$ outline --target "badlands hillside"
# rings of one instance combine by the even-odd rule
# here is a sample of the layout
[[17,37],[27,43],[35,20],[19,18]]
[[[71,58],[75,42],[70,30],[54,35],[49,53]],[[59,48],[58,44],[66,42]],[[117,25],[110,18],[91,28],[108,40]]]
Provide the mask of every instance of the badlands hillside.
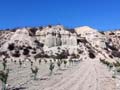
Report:
[[30,27],[20,28],[8,30],[0,30],[0,69],[0,88],[3,90],[120,90],[120,65],[119,61],[120,55],[120,30],[113,31],[101,32],[97,30],[87,26],[79,27],[72,29],[68,29],[61,25],[53,26],[50,25],[42,27]]

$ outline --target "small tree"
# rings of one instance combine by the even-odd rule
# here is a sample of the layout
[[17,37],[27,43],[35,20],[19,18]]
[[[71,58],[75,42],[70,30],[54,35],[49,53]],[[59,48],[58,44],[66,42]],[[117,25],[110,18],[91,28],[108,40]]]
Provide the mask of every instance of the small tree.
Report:
[[16,60],[14,60],[14,64],[16,64]]
[[69,65],[73,65],[73,60],[71,58],[69,61]]
[[12,43],[8,45],[8,49],[11,51],[14,50],[15,46],[14,43]]
[[49,69],[50,71],[50,75],[52,75],[53,70],[55,66],[54,63],[51,62],[50,65]]
[[29,61],[31,62],[31,68],[33,65],[33,61]]
[[14,57],[18,57],[17,58],[21,56],[19,55],[21,55],[19,50],[15,50],[13,54],[12,52],[12,56]]
[[38,68],[36,66],[35,68],[31,67],[31,70],[34,75],[34,80],[36,80],[36,77],[38,72]]
[[39,59],[39,66],[41,63],[41,59]]
[[22,61],[20,59],[19,62],[20,68],[22,65]]
[[30,52],[28,48],[25,48],[23,51],[23,55],[27,55],[25,56],[29,55],[29,51]]
[[4,71],[5,70],[7,66],[7,61],[5,57],[3,60],[3,64],[2,62],[3,66]]
[[45,64],[48,62],[46,61],[48,60],[44,59]]
[[113,68],[113,64],[111,62],[109,65],[110,70],[111,69]]
[[64,60],[64,67],[66,67],[67,62],[68,61]]
[[8,77],[9,71],[9,69],[5,70],[0,71],[0,79],[2,82],[2,90],[7,90],[6,86]]
[[60,71],[61,62],[62,61],[58,60],[57,65],[59,68]]
[[120,73],[120,67],[115,68],[118,70],[116,71]]

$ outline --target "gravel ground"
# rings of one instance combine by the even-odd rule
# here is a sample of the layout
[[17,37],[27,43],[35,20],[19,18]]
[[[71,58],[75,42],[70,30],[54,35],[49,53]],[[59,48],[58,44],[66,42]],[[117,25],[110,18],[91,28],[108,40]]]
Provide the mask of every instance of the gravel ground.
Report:
[[[52,75],[48,75],[50,74],[49,68],[50,62],[48,61],[46,65],[44,61],[39,65],[37,61],[36,63],[35,61],[34,66],[38,66],[39,67],[39,71],[37,75],[37,80],[33,80],[33,77],[32,77],[30,62],[26,62],[22,65],[21,69],[17,61],[17,64],[14,64],[14,62],[8,62],[8,67],[10,68],[10,72],[8,80],[9,88],[12,88],[11,90],[13,90],[13,88],[23,88],[24,89],[17,89],[20,90],[116,90],[117,84],[116,84],[119,80],[112,78],[112,74],[106,66],[99,62],[99,60],[95,59],[87,59],[82,61],[72,64],[74,65],[69,65],[69,63],[67,63],[67,68],[66,66],[65,68],[63,63],[60,70],[59,70],[55,61],[55,68]],[[1,87],[1,81],[0,83],[0,89]]]

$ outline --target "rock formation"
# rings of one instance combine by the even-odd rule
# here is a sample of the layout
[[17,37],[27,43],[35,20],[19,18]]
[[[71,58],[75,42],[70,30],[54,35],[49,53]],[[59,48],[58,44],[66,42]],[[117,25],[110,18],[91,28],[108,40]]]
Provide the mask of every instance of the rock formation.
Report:
[[69,31],[65,29],[64,28],[63,26],[59,25],[55,26],[49,27],[45,27],[41,30],[38,30],[36,33],[37,39],[41,42],[45,44],[46,46],[51,47],[64,45],[68,45],[72,46],[73,45],[77,45],[77,37],[76,33],[72,33]]
[[[119,56],[120,47],[120,43],[118,42],[120,37],[120,32],[119,30],[115,31],[104,32],[100,32],[97,30],[87,26],[79,27],[72,29],[68,29],[60,25],[53,26],[49,25],[50,26],[38,27],[33,27],[20,28],[13,30],[6,30],[0,31],[0,40],[1,38],[0,45],[0,51],[3,52],[7,51],[9,46],[10,48],[11,46],[9,45],[14,45],[15,47],[15,49],[14,50],[9,52],[9,53],[18,52],[19,48],[20,49],[24,50],[20,52],[22,54],[24,51],[25,50],[29,48],[30,53],[36,53],[36,54],[44,51],[44,54],[52,55],[52,54],[54,55],[59,52],[62,52],[63,50],[67,51],[70,55],[73,54],[81,54],[79,53],[83,52],[83,54],[87,54],[87,56],[90,52],[94,52],[95,55],[97,55],[101,56],[105,58],[109,58]],[[116,52],[117,55],[114,55],[113,52]]]

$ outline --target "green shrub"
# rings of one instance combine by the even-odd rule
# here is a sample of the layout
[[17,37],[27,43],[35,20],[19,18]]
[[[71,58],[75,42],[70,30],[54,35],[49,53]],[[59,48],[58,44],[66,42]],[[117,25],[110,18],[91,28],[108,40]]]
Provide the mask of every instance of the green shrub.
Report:
[[120,67],[118,67],[117,69],[117,73],[118,71],[120,74]]
[[45,64],[48,62],[46,61],[48,60],[44,59]]
[[32,68],[33,65],[33,61],[30,61],[31,65]]
[[57,62],[57,66],[59,67],[60,70],[61,63],[62,64],[60,60],[58,60]]
[[39,64],[41,64],[41,59],[39,59]]
[[66,67],[67,62],[68,61],[64,60],[64,67]]
[[116,67],[119,67],[120,65],[120,64],[117,60],[115,64],[115,62],[112,64]]
[[50,75],[52,75],[53,70],[55,66],[54,63],[51,62],[50,65],[49,69],[50,71]]
[[113,64],[109,62],[104,59],[100,59],[101,63],[102,63],[106,65],[111,68],[113,67]]
[[73,65],[73,60],[71,58],[69,61],[69,65]]
[[7,70],[1,70],[0,73],[0,79],[2,83],[2,90],[7,90],[6,86],[8,77],[9,71],[9,69],[5,69]]
[[36,77],[39,69],[36,67],[35,68],[31,68],[31,70],[34,75],[34,80],[36,80]]
[[5,70],[7,66],[7,61],[4,57],[3,61],[2,65],[3,63],[3,69]]
[[22,65],[22,61],[20,59],[19,62],[20,68]]
[[8,45],[8,49],[11,51],[14,50],[15,46],[14,43],[12,43]]

